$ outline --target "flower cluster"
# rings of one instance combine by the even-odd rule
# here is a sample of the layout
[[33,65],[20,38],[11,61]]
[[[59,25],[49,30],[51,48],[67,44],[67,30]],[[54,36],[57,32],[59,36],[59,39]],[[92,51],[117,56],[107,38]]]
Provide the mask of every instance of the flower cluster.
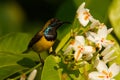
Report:
[[94,61],[94,65],[97,71],[90,72],[88,75],[89,79],[92,80],[113,80],[113,77],[117,75],[120,71],[120,66],[115,63],[113,63],[108,69],[108,67],[107,63],[111,61],[117,57],[118,56],[112,56],[114,52],[115,51],[110,48],[114,46],[114,41],[112,40],[108,40],[107,37],[109,33],[113,30],[113,28],[107,29],[107,26],[103,23],[102,23],[98,20],[94,19],[92,15],[90,14],[89,9],[85,8],[85,3],[82,3],[78,9],[77,12],[77,18],[80,23],[83,27],[89,27],[89,29],[83,34],[85,35],[78,35],[74,36],[74,39],[70,41],[69,45],[68,46],[64,52],[64,55],[69,55],[70,51],[73,50],[73,56],[75,63],[78,63],[80,61],[85,61],[89,63],[88,61]]

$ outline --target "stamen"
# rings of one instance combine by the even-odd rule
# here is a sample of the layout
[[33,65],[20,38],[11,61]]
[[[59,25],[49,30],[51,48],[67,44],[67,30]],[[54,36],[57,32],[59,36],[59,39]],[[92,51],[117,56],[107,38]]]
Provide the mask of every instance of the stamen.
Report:
[[100,78],[104,78],[104,76],[97,76]]
[[85,15],[84,20],[88,20],[88,19],[90,16],[89,12],[85,11],[83,14]]
[[74,40],[69,43],[72,45],[74,45],[75,41]]
[[82,51],[84,50],[83,46],[78,46],[79,50]]
[[110,72],[109,75],[109,77],[112,77],[112,72]]
[[104,42],[105,39],[103,38],[102,37],[101,42]]
[[108,73],[107,72],[103,70],[102,73],[106,75],[108,75]]
[[100,28],[101,28],[105,27],[104,23],[101,23],[99,27]]
[[77,61],[80,55],[81,51],[82,50],[79,50],[76,57],[76,61]]

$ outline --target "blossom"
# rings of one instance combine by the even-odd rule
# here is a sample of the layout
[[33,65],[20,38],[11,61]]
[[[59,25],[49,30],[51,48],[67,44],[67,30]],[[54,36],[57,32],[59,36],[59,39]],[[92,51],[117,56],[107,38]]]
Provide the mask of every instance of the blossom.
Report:
[[103,61],[106,63],[115,59],[117,56],[110,57],[112,56],[112,55],[115,51],[116,50],[111,50],[111,47],[113,46],[110,45],[108,46],[101,52],[101,56],[103,57]]
[[92,29],[100,25],[101,23],[100,24],[99,20],[97,20],[92,17],[91,17],[90,21],[92,22],[90,25],[90,29]]
[[95,62],[99,61],[100,60],[105,61],[103,62],[107,63],[117,58],[117,56],[112,56],[115,51],[116,50],[112,50],[111,47],[113,46],[110,45],[108,46],[100,53],[96,56],[96,58]]
[[98,31],[96,32],[98,33],[92,32],[90,31],[86,33],[87,39],[95,43],[96,45],[99,49],[100,50],[102,49],[102,45],[104,47],[106,47],[111,44],[112,46],[114,42],[112,40],[108,40],[106,39],[108,34],[112,31],[112,28],[108,29],[107,28],[104,24],[101,24],[99,27]]
[[85,3],[86,2],[82,3],[79,7],[77,11],[77,18],[78,18],[80,23],[84,26],[86,26],[89,22],[91,16],[89,12],[89,9],[83,8],[85,7]]
[[91,54],[95,52],[95,49],[91,46],[89,46],[85,45],[85,40],[83,36],[75,36],[75,40],[73,42],[72,40],[69,46],[66,50],[64,54],[69,53],[67,52],[71,50],[69,49],[73,49],[75,51],[74,56],[74,57],[76,61],[80,60],[83,54],[86,55],[86,59],[90,59],[93,55]]
[[120,66],[115,63],[114,63],[108,68],[104,62],[99,60],[97,67],[96,66],[97,71],[96,71],[89,73],[89,76],[88,76],[90,80],[114,80],[114,78],[120,71]]
[[[37,70],[35,68],[29,75],[27,79],[28,80],[34,80],[37,73]],[[21,80],[26,80],[26,76],[27,75],[23,74],[20,79]]]

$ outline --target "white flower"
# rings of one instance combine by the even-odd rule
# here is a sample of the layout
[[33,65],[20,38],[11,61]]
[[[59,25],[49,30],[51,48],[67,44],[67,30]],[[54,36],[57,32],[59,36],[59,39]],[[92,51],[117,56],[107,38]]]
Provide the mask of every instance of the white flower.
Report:
[[37,71],[35,68],[29,75],[27,80],[34,80],[35,76],[36,78]]
[[89,12],[89,9],[83,8],[85,7],[85,3],[86,2],[82,3],[79,7],[77,11],[77,18],[78,18],[80,23],[84,26],[86,26],[89,22],[91,16]]
[[107,27],[103,24],[102,23],[99,27],[97,34],[93,32],[89,32],[91,31],[87,32],[87,34],[86,35],[88,40],[89,40],[95,43],[96,45],[99,49],[100,50],[102,49],[102,45],[104,47],[106,47],[111,44],[112,46],[114,42],[110,40],[107,40],[106,38],[108,34],[112,31],[112,28],[111,28],[107,30]]
[[115,59],[117,56],[110,57],[112,56],[112,55],[115,51],[116,50],[111,50],[112,45],[111,47],[111,45],[107,46],[101,53],[102,57],[103,57],[103,61],[106,63]]
[[91,16],[90,20],[92,23],[90,25],[90,29],[92,29],[99,26],[101,23],[100,24],[99,20],[97,20],[92,17]]
[[[34,80],[36,76],[37,72],[37,70],[35,68],[29,75],[27,79],[28,80]],[[23,74],[20,79],[21,80],[26,80],[26,76],[27,75]]]
[[100,60],[105,61],[103,62],[107,63],[117,58],[117,56],[112,56],[115,50],[112,50],[111,47],[113,46],[110,45],[106,47],[102,52],[97,55],[95,63],[96,62]]
[[113,77],[115,77],[120,71],[120,66],[115,63],[114,63],[108,68],[104,62],[103,61],[99,61],[97,67],[95,68],[99,71],[98,72],[96,71],[89,73],[89,79],[92,80],[114,80]]
[[64,54],[69,53],[67,52],[71,50],[69,49],[73,49],[75,51],[74,56],[74,57],[76,61],[80,60],[83,54],[87,56],[86,57],[87,60],[91,58],[92,57],[92,53],[96,52],[95,51],[95,49],[91,46],[89,46],[85,45],[85,40],[83,36],[77,36],[76,35],[75,40],[74,42],[73,40],[67,49]]

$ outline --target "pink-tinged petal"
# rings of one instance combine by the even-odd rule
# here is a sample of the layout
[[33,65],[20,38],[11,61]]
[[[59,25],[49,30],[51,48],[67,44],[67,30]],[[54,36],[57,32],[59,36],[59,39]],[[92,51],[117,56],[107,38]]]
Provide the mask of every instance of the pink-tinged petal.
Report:
[[108,68],[104,62],[100,60],[99,59],[98,64],[96,67],[99,72],[104,72],[102,71],[108,72]]
[[101,73],[97,72],[91,72],[90,74],[89,72],[88,78],[89,76],[89,80],[104,80],[104,77],[105,75]]
[[84,46],[84,50],[83,53],[85,54],[89,54],[90,52],[90,54],[95,52],[95,48],[94,48],[91,46]]
[[74,57],[76,61],[80,60],[83,54],[82,55],[81,50],[78,49],[76,52],[75,50]]
[[79,44],[80,45],[84,45],[85,44],[85,40],[83,36],[76,36],[75,39]]
[[88,40],[92,41],[93,42],[97,41],[96,40],[97,34],[93,32],[87,32],[86,35]]
[[101,28],[99,28],[97,33],[100,38],[105,38],[106,40],[107,34],[107,27],[103,24],[102,23],[99,27]]
[[112,73],[112,78],[117,75],[120,71],[120,66],[115,63],[114,63],[109,67],[108,71]]

